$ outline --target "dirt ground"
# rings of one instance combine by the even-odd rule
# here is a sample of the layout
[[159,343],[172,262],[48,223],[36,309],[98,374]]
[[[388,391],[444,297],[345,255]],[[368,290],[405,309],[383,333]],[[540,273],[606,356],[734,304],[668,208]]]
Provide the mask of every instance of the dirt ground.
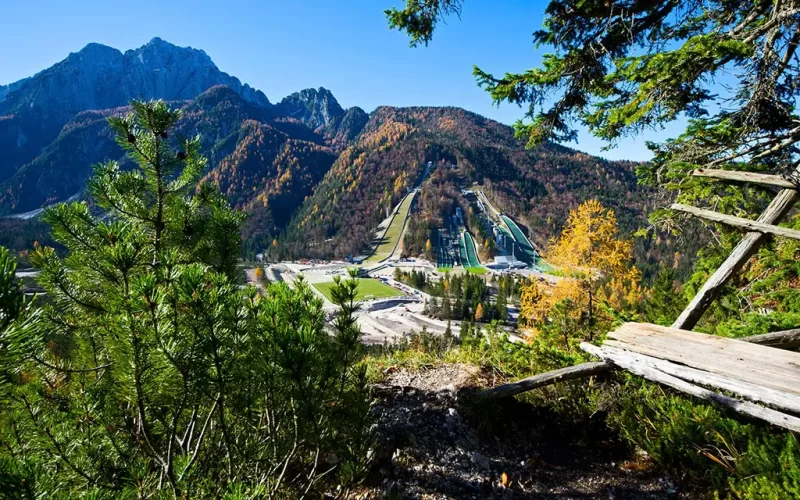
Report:
[[602,423],[598,423],[598,431],[573,432],[544,414],[535,414],[530,406],[512,401],[506,403],[502,425],[489,433],[481,431],[481,420],[465,415],[471,412],[463,402],[471,387],[482,382],[476,368],[463,365],[446,365],[416,372],[390,371],[375,389],[378,402],[374,409],[377,420],[375,461],[375,472],[358,498],[395,498],[440,499],[451,498],[624,499],[691,498],[689,493],[680,491],[670,478],[656,472],[645,453],[633,451],[618,442],[603,441]]

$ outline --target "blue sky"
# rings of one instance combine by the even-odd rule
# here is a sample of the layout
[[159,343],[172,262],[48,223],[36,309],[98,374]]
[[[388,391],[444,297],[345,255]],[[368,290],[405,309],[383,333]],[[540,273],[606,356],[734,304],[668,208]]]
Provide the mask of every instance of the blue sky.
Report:
[[[3,4],[0,25],[0,84],[9,83],[44,69],[93,41],[126,50],[140,46],[156,35],[174,44],[204,49],[220,69],[265,92],[272,102],[302,88],[323,86],[331,90],[343,106],[359,105],[369,112],[379,105],[456,105],[509,124],[523,116],[523,110],[513,105],[493,106],[487,93],[477,87],[471,73],[473,63],[490,72],[520,71],[539,64],[543,50],[534,48],[531,34],[541,26],[546,1],[521,0],[467,0],[461,19],[453,19],[441,27],[430,46],[410,49],[405,34],[389,30],[382,10],[401,4],[401,0],[349,0],[341,3],[330,0],[158,0],[115,1],[9,0]],[[615,150],[601,151],[604,143],[582,132],[576,149],[614,159],[646,160],[651,157],[644,144],[645,140],[661,141],[681,132],[681,124],[672,124],[662,131],[655,131],[621,142]]]

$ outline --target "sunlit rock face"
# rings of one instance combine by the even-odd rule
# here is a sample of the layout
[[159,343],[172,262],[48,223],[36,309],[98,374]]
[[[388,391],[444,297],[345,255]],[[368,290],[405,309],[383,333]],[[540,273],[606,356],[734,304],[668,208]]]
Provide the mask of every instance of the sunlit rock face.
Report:
[[189,47],[179,47],[155,37],[143,47],[123,53],[116,49],[95,43],[90,44],[58,63],[29,78],[0,87],[0,146],[6,153],[0,160],[0,180],[6,179],[20,167],[39,153],[42,148],[54,140],[65,124],[81,111],[107,109],[125,105],[132,99],[148,99],[159,98],[172,101],[191,100],[215,85],[226,85],[249,102],[266,107],[271,105],[263,93],[243,84],[236,78],[220,71],[205,52]]

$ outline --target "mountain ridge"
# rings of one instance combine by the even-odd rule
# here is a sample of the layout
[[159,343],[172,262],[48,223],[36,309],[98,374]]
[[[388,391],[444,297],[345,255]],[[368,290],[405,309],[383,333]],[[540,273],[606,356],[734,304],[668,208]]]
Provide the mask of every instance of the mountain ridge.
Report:
[[64,59],[30,77],[6,85],[0,95],[0,149],[6,153],[0,159],[0,181],[7,179],[57,137],[64,125],[77,113],[88,110],[101,110],[127,105],[131,99],[150,99],[183,100],[192,99],[213,85],[225,84],[247,99],[268,108],[271,104],[265,95],[219,69],[204,51],[187,47],[178,47],[156,37],[143,46],[123,53],[117,49],[96,43],[90,43],[78,52],[71,53]]
[[[82,191],[94,163],[115,159],[124,165],[127,160],[113,140],[105,117],[125,112],[130,93],[145,98],[162,98],[184,111],[176,129],[176,135],[200,135],[209,164],[202,180],[218,187],[235,206],[252,214],[243,231],[249,253],[263,249],[278,237],[285,256],[341,257],[362,252],[369,244],[374,226],[417,180],[426,162],[458,167],[438,181],[439,195],[427,194],[424,220],[413,222],[411,230],[417,240],[435,228],[444,206],[435,197],[459,196],[456,182],[483,184],[514,215],[527,223],[532,237],[545,242],[564,221],[569,210],[588,197],[598,198],[619,211],[623,221],[644,221],[644,204],[624,199],[638,189],[631,163],[605,161],[560,145],[548,144],[534,151],[526,150],[514,137],[513,128],[462,108],[420,106],[404,107],[380,106],[369,114],[357,106],[343,109],[331,91],[322,87],[299,90],[272,104],[266,95],[218,69],[206,52],[155,38],[144,46],[124,52],[101,44],[91,44],[34,76],[0,87],[0,147],[9,153],[0,160],[0,213],[20,213],[65,200]],[[79,94],[86,81],[103,83],[88,95]],[[47,92],[56,82],[65,87],[62,93]],[[100,90],[115,87],[111,96]]]
[[[369,250],[372,239],[371,231],[385,216],[387,209],[396,205],[421,176],[424,165],[429,162],[451,172],[438,196],[446,198],[460,192],[460,186],[485,185],[502,204],[502,208],[525,222],[533,239],[544,244],[560,229],[570,210],[589,197],[595,198],[616,211],[624,230],[629,233],[646,220],[647,197],[632,201],[628,194],[641,191],[634,172],[635,163],[607,161],[558,144],[548,143],[533,150],[526,149],[514,136],[513,128],[462,108],[423,106],[400,107],[380,106],[372,113],[360,136],[341,153],[312,195],[303,205],[287,228],[284,257],[298,257],[310,245],[310,257],[342,257],[361,254]],[[419,229],[423,244],[428,237],[435,241],[435,234],[445,216],[446,199],[422,217],[428,221]]]

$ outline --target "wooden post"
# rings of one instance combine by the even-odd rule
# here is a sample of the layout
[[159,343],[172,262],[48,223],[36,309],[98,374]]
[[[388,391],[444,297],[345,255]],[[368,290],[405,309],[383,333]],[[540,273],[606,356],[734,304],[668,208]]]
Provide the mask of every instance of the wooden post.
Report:
[[738,339],[743,341],[767,346],[780,349],[790,350],[800,347],[800,329],[793,329],[789,330],[774,332],[746,337]]
[[513,396],[525,392],[538,388],[564,381],[587,377],[603,373],[610,371],[613,367],[612,365],[604,362],[589,362],[563,368],[540,374],[520,380],[516,382],[497,386],[491,389],[485,390],[478,393],[477,397],[481,399],[495,399]]
[[798,185],[790,180],[780,176],[760,173],[711,169],[697,169],[692,172],[692,176],[711,178],[728,181],[774,186],[787,189],[798,189]]
[[800,231],[770,224],[766,224],[735,216],[724,214],[710,210],[682,204],[672,204],[671,209],[708,220],[732,226],[741,229],[779,236],[797,240],[800,240]]
[[[675,328],[690,330],[695,326],[712,302],[719,294],[723,286],[744,266],[747,261],[770,236],[760,232],[748,232],[739,243],[726,260],[706,282],[672,325]],[[776,224],[787,214],[800,197],[796,189],[782,189],[756,221],[765,224]]]

